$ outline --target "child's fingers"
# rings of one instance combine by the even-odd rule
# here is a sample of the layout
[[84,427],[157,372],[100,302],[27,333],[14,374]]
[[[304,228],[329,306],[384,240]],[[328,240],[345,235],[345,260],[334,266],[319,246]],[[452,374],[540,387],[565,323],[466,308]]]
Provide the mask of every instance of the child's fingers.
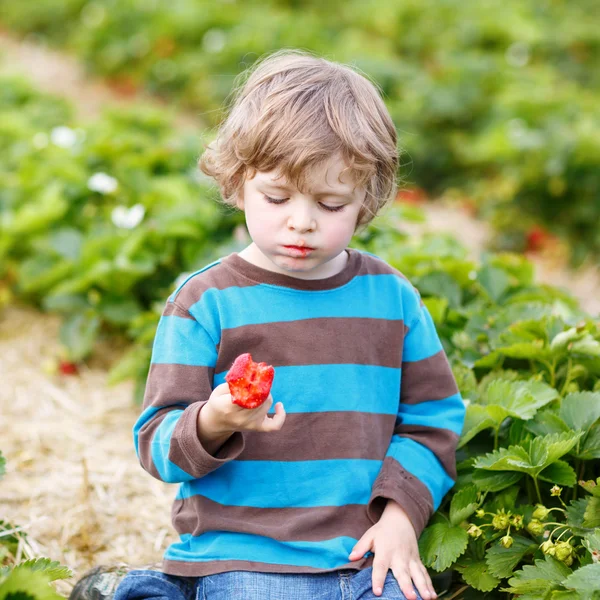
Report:
[[286,415],[285,410],[282,403],[278,402],[275,406],[275,413],[273,417],[266,416],[262,424],[261,431],[276,431],[281,429],[285,420]]

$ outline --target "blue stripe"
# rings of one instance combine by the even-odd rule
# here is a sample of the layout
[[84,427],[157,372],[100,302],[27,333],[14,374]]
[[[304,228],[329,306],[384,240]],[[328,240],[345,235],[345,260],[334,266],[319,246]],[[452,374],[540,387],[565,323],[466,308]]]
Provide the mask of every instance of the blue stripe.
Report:
[[[271,392],[274,402],[283,402],[286,412],[295,413],[341,411],[356,411],[397,415],[398,410],[400,383],[400,369],[379,366],[346,364],[332,365],[307,365],[275,368],[275,375]],[[214,375],[214,387],[224,382],[226,372]],[[333,386],[332,382],[340,382]]]
[[209,335],[200,324],[193,320],[175,316],[162,316],[159,322],[154,342],[151,363],[178,364],[196,366],[215,366],[217,358],[217,353],[215,344]]
[[252,534],[223,531],[211,531],[195,537],[190,534],[184,534],[180,536],[181,541],[172,544],[163,555],[166,560],[189,562],[198,562],[236,560],[257,562],[271,565],[276,564],[299,565],[321,569],[334,569],[348,562],[348,556],[358,539],[350,537],[338,537],[317,542],[301,541],[281,541]]
[[323,506],[341,506],[347,504],[368,504],[371,489],[382,465],[381,460],[353,459],[334,459],[330,460],[296,461],[230,461],[202,478],[181,485],[177,495],[178,500],[199,494],[221,504],[230,505],[269,508],[281,508],[290,507],[305,508]]
[[412,405],[401,403],[398,415],[401,419],[401,424],[412,425],[420,425],[447,429],[459,435],[462,433],[464,422],[465,410],[465,406],[460,393],[459,393],[442,400],[427,401]]
[[433,452],[426,447],[409,438],[394,435],[387,455],[393,458],[398,462],[417,479],[424,483],[432,495],[434,510],[438,508],[444,496],[453,486],[454,482]]
[[404,362],[413,362],[428,358],[438,353],[443,348],[438,336],[435,325],[429,312],[425,306],[423,306],[421,316],[412,326],[404,341],[403,357],[402,358]]
[[[189,312],[201,323],[205,326],[217,344],[220,340],[219,324],[222,330],[246,325],[329,317],[353,317],[398,320],[403,319],[403,299],[402,294],[407,285],[404,280],[395,275],[365,275],[356,277],[346,285],[332,290],[316,291],[296,290],[264,284],[248,287],[231,287],[221,290],[212,288],[204,292],[200,300],[189,308]],[[213,317],[218,311],[220,323]]]
[[162,480],[168,483],[176,483],[195,479],[195,477],[184,471],[169,459],[169,453],[171,438],[175,427],[184,410],[173,410],[164,418],[155,432],[151,444],[151,452],[152,460]]

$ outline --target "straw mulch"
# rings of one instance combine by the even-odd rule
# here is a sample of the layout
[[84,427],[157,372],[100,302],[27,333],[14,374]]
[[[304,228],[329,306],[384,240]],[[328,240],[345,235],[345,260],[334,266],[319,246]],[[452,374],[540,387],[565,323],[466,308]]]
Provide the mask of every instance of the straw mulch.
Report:
[[107,356],[113,360],[122,350],[106,345],[99,349],[98,358],[84,366],[78,376],[48,375],[43,368],[44,363],[59,354],[59,318],[21,307],[7,307],[0,316],[0,447],[7,461],[7,472],[0,484],[0,517],[21,527],[26,536],[21,539],[18,559],[42,555],[67,566],[73,571],[74,578],[56,583],[57,590],[67,597],[75,582],[88,568],[101,564],[129,564],[136,567],[157,566],[167,545],[175,539],[170,526],[170,506],[177,487],[161,483],[142,470],[135,455],[131,429],[141,409],[132,402],[132,384],[107,387]]

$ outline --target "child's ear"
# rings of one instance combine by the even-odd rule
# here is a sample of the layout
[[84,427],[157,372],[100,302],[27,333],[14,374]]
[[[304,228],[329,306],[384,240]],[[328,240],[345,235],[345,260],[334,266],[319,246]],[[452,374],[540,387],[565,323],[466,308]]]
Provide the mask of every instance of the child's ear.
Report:
[[241,192],[238,192],[236,200],[236,204],[237,208],[243,211],[244,209],[244,203],[243,190],[239,191]]

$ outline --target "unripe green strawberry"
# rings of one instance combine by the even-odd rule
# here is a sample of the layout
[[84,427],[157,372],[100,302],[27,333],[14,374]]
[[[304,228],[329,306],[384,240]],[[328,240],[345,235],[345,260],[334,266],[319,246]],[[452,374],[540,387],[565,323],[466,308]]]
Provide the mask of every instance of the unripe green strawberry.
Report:
[[544,506],[541,504],[537,504],[532,516],[533,516],[534,519],[543,520],[547,517],[549,513],[549,509],[548,509]]
[[482,529],[476,525],[475,524],[471,524],[471,525],[467,531],[468,535],[476,539],[482,535],[483,533]]
[[573,555],[574,549],[569,542],[565,541],[560,541],[556,543],[556,548],[555,557],[559,560],[564,562]]
[[550,489],[551,496],[560,496],[562,491],[562,488],[557,485],[555,485]]
[[510,526],[509,516],[510,515],[506,514],[504,509],[500,509],[495,515],[492,520],[492,524],[495,529],[500,530],[506,529]]
[[512,526],[513,526],[517,529],[521,529],[523,526],[523,516],[521,515],[515,515],[511,517],[510,521]]
[[554,556],[556,551],[555,544],[550,540],[546,540],[548,541],[543,542],[540,547],[543,553],[552,556]]
[[483,518],[485,516],[485,512],[484,509],[480,508],[482,509],[478,509],[475,511],[475,515],[479,518]]
[[513,543],[513,539],[510,535],[506,534],[508,535],[502,537],[501,540],[501,544],[504,548],[508,548],[507,549],[511,547]]
[[527,530],[531,533],[535,535],[539,535],[543,534],[545,528],[544,527],[543,523],[536,519],[532,519],[527,526]]

